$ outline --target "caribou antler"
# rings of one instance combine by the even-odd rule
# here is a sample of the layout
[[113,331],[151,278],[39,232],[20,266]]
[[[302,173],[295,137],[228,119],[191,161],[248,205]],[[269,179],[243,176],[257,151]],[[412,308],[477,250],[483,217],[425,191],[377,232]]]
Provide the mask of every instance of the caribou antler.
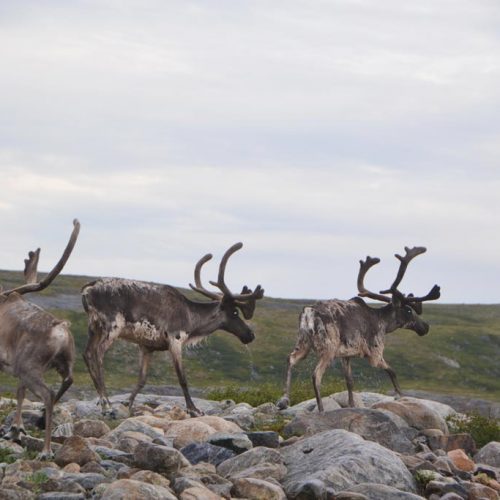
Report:
[[207,297],[213,300],[220,300],[222,294],[216,292],[212,292],[206,289],[202,284],[200,275],[202,266],[208,261],[212,259],[213,255],[209,253],[202,257],[197,263],[195,267],[195,273],[194,271],[195,279],[195,286],[188,284],[194,291],[198,292]]
[[405,247],[406,256],[395,255],[400,262],[400,266],[396,277],[393,283],[389,289],[380,291],[379,294],[371,292],[364,287],[364,277],[367,271],[373,266],[379,263],[380,259],[367,256],[366,261],[360,261],[360,269],[357,284],[359,292],[358,296],[366,297],[387,302],[391,302],[391,298],[381,294],[389,294],[402,300],[409,304],[416,305],[425,301],[436,300],[440,297],[440,287],[436,284],[428,294],[422,297],[416,297],[411,294],[406,296],[397,289],[404,276],[409,263],[417,256],[426,252],[426,247],[412,247],[414,248]]
[[73,223],[74,227],[68,243],[60,259],[55,266],[42,281],[36,283],[37,268],[39,253],[39,249],[35,252],[29,252],[29,258],[25,260],[25,270],[24,272],[27,283],[26,284],[16,288],[4,291],[2,295],[8,295],[14,292],[21,294],[25,294],[42,290],[48,286],[60,273],[64,267],[68,259],[71,254],[79,234],[80,224],[78,220],[74,219]]
[[418,297],[410,296],[406,297],[406,301],[412,303],[421,303],[425,301],[427,301],[436,300],[440,298],[440,288],[438,285],[434,285],[433,287],[428,294],[422,297]]
[[40,247],[35,251],[30,251],[28,254],[28,258],[24,260],[25,265],[24,274],[26,283],[35,283],[37,280],[37,268],[39,259],[40,251]]
[[357,285],[359,291],[358,295],[362,297],[367,297],[372,299],[381,301],[389,303],[391,300],[390,298],[384,295],[378,294],[370,291],[365,288],[364,283],[364,278],[368,270],[372,267],[380,262],[380,258],[374,258],[367,256],[366,261],[360,260],[360,269],[358,274]]
[[[242,248],[243,244],[239,242],[230,247],[225,253],[222,258],[219,267],[218,277],[217,281],[209,281],[209,283],[218,288],[223,293],[209,291],[202,285],[200,276],[201,268],[206,262],[212,258],[212,254],[207,254],[198,261],[195,268],[195,286],[189,285],[192,289],[213,300],[221,300],[224,296],[233,299],[241,309],[246,304],[253,300],[254,301],[263,297],[264,291],[259,284],[253,291],[246,286],[244,286],[240,294],[233,294],[226,284],[224,279],[226,266],[231,255]],[[250,314],[246,309],[243,315]]]
[[426,252],[426,247],[414,247],[411,249],[405,246],[406,255],[403,257],[396,253],[395,256],[400,262],[400,266],[395,280],[389,289],[379,292],[382,293],[393,293],[393,291],[397,289],[402,280],[404,276],[409,263],[417,256]]

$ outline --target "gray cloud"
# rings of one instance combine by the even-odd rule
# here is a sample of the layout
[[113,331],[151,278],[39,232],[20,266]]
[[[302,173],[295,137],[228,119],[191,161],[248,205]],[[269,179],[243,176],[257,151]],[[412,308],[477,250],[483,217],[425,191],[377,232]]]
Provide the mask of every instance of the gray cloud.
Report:
[[186,286],[191,278],[195,261],[208,250],[220,254],[232,243],[243,239],[245,247],[231,264],[229,280],[234,288],[261,282],[271,295],[294,297],[347,297],[354,294],[357,261],[368,253],[384,259],[371,278],[383,288],[392,277],[397,264],[392,255],[407,245],[428,245],[429,254],[419,259],[405,281],[409,289],[424,294],[436,281],[443,286],[443,301],[497,302],[499,190],[498,159],[500,128],[496,110],[499,106],[499,8],[494,1],[423,2],[415,3],[355,1],[295,1],[287,2],[59,2],[2,4],[0,40],[4,49],[0,77],[0,121],[1,227],[0,268],[20,268],[24,251],[42,244],[46,269],[58,256],[75,215],[82,220],[81,240],[67,272],[136,277]]

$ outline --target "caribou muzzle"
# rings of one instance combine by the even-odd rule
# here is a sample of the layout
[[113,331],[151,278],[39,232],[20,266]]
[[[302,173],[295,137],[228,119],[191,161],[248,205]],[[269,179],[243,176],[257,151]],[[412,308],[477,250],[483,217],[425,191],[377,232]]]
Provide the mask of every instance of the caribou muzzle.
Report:
[[415,327],[414,329],[416,333],[420,336],[424,336],[428,334],[429,330],[430,329],[429,324],[421,320],[419,320],[415,323]]

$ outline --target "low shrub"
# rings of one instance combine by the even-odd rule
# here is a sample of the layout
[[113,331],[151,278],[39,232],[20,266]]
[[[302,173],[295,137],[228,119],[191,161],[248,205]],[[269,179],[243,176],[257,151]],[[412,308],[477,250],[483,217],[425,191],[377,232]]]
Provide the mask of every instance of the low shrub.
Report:
[[9,449],[0,448],[0,463],[6,463],[8,464],[13,463],[16,459],[10,454],[12,453]]
[[450,433],[469,433],[475,441],[476,445],[480,448],[492,441],[500,441],[500,419],[485,417],[477,413],[471,413],[464,416],[456,415],[450,416],[446,419]]

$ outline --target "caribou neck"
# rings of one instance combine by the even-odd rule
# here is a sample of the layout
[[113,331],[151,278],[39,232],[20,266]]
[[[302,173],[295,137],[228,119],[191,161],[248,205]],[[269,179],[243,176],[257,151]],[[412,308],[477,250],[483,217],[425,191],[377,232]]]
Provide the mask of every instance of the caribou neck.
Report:
[[197,302],[188,300],[190,315],[190,329],[189,334],[193,336],[206,336],[218,329],[222,325],[223,321],[220,308],[220,301]]
[[400,327],[397,322],[395,306],[391,303],[390,303],[382,307],[374,310],[377,314],[379,318],[379,323],[383,325],[384,333],[390,333],[394,331]]

